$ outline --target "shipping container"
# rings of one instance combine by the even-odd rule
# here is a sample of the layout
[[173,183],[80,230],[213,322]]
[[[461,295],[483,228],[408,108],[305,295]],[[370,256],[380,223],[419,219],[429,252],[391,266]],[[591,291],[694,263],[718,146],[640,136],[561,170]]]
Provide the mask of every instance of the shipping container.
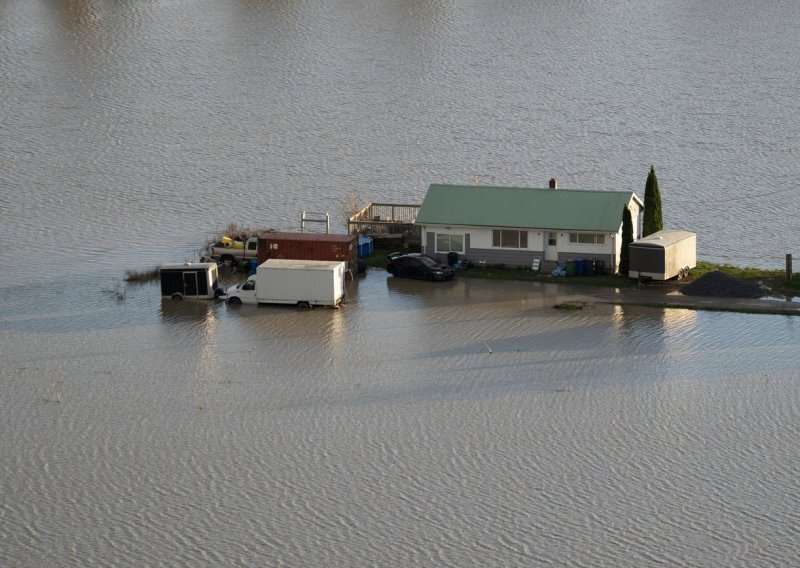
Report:
[[258,265],[262,264],[269,259],[337,261],[345,262],[348,270],[355,272],[358,266],[358,235],[306,233],[270,232],[261,234],[258,238]]

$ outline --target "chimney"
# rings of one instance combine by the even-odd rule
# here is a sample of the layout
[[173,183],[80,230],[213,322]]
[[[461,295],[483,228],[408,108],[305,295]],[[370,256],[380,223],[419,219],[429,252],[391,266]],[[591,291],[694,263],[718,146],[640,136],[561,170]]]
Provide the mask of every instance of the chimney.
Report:
[[549,189],[557,189],[558,187],[558,182],[556,178],[551,178],[549,182]]

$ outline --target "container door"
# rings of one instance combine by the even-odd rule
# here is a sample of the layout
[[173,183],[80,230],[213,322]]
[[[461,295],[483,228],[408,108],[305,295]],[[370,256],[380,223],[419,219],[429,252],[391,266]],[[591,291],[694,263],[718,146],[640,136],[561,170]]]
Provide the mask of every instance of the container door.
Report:
[[184,293],[185,296],[196,296],[198,292],[197,273],[192,271],[187,271],[183,273]]

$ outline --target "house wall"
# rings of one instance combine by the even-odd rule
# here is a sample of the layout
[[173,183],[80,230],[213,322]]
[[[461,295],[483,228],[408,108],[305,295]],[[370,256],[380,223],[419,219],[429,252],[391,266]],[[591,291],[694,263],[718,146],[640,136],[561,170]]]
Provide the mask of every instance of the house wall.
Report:
[[[544,259],[547,235],[550,230],[544,229],[515,229],[527,232],[528,247],[524,249],[510,248],[501,248],[492,246],[492,228],[459,226],[424,225],[422,229],[423,235],[423,251],[441,262],[447,262],[447,251],[436,251],[436,235],[440,233],[463,235],[464,251],[459,253],[459,258],[466,258],[477,264],[530,267],[535,256]],[[569,260],[590,258],[601,261],[608,268],[618,263],[620,235],[605,233],[605,243],[601,245],[569,243],[569,231],[555,231],[557,242],[556,246],[558,262],[563,263]]]
[[[633,236],[634,240],[640,239],[642,237],[643,207],[641,207],[636,199],[632,198],[630,201],[628,206],[632,216],[634,234]],[[621,228],[620,230],[620,237],[621,235]]]
[[[622,218],[617,233],[603,233],[605,242],[601,244],[570,243],[568,230],[560,230],[533,228],[517,228],[528,232],[528,246],[524,249],[500,248],[492,246],[492,227],[421,225],[423,252],[437,258],[441,262],[447,262],[447,252],[436,252],[436,233],[461,234],[464,238],[464,251],[459,254],[460,258],[466,258],[475,263],[484,263],[490,265],[531,266],[534,256],[544,260],[547,246],[547,233],[551,231],[557,233],[557,261],[562,264],[569,260],[582,259],[594,259],[603,262],[607,271],[617,272],[621,250]],[[634,239],[640,238],[642,229],[642,207],[634,195],[628,203],[633,223]]]

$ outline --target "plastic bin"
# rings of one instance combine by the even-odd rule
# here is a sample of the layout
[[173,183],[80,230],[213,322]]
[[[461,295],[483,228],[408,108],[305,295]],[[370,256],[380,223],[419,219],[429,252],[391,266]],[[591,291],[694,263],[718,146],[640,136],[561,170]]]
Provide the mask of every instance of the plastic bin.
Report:
[[587,276],[595,276],[596,270],[595,259],[585,259],[585,265],[584,274]]
[[448,260],[448,265],[452,267],[457,263],[458,263],[459,257],[458,253],[456,252],[451,252],[453,251],[449,252],[447,256]]
[[575,272],[576,276],[584,276],[585,274],[585,260],[583,259],[577,259],[575,262]]
[[575,261],[573,260],[567,260],[565,264],[565,268],[566,276],[575,276],[576,272]]
[[359,236],[358,241],[358,256],[361,257],[371,256],[373,252],[373,241],[372,237],[366,236]]
[[602,275],[606,273],[605,265],[605,261],[596,260],[595,263],[595,274],[598,275]]

